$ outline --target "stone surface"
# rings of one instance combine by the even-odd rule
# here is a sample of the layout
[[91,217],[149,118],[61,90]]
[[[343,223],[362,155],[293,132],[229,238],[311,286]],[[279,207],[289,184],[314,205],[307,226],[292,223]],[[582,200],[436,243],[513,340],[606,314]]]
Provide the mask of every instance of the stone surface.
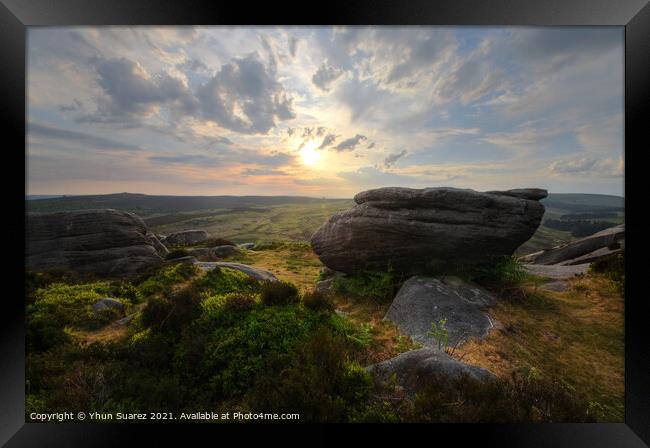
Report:
[[121,313],[124,311],[124,306],[121,301],[109,297],[100,299],[92,305],[92,311],[95,316],[99,316],[103,311],[110,310],[116,310]]
[[118,320],[117,320],[111,324],[115,327],[126,326],[135,318],[136,314],[134,313]]
[[47,213],[32,212],[26,214],[26,267],[32,270],[67,269],[83,273],[92,273],[99,276],[118,277],[130,277],[161,263],[162,259],[147,234],[147,228],[142,219],[133,214],[111,209],[100,209]]
[[591,263],[600,259],[613,255],[623,253],[623,249],[611,249],[607,247],[603,247],[594,251],[576,258],[563,261],[564,262],[558,263],[561,265],[575,265],[580,264]]
[[216,246],[211,249],[213,254],[217,257],[226,257],[234,255],[241,253],[238,247],[233,245],[219,245],[221,246]]
[[546,194],[544,190],[531,189],[509,192],[487,193],[451,188],[437,188],[417,189],[389,187],[361,192],[355,196],[356,207],[335,214],[319,228],[311,238],[312,248],[326,266],[337,271],[352,273],[365,270],[385,270],[389,268],[401,273],[417,273],[424,269],[453,263],[461,265],[487,262],[493,257],[510,255],[536,232],[544,212],[544,205],[529,197],[540,198]]
[[396,324],[402,333],[408,335],[415,341],[429,347],[438,347],[438,341],[427,333],[431,332],[433,322],[438,324],[441,319],[446,319],[445,327],[448,333],[448,343],[450,347],[460,344],[472,337],[483,338],[494,325],[485,310],[496,303],[496,299],[488,292],[476,285],[471,284],[454,277],[428,278],[430,277],[415,276],[407,280],[400,289],[387,312],[385,318]]
[[165,243],[168,245],[175,245],[179,246],[196,244],[206,240],[210,237],[207,232],[203,230],[186,230],[184,231],[176,232],[169,235],[165,238]]
[[565,266],[559,265],[547,265],[523,264],[523,267],[530,273],[538,276],[556,279],[567,279],[572,278],[578,275],[586,274],[591,264],[587,263],[585,264]]
[[208,271],[218,267],[230,268],[245,273],[255,280],[264,281],[278,281],[277,277],[269,271],[238,263],[222,262],[196,262],[195,264],[204,271]]
[[183,263],[196,264],[198,261],[196,257],[192,256],[183,256],[185,257],[180,257],[171,259],[166,261],[166,263],[173,264],[179,263]]
[[[607,229],[587,237],[579,239],[563,245],[557,246],[549,250],[541,251],[521,257],[520,262],[531,264],[549,265],[558,264],[572,260],[572,264],[580,264],[593,261],[598,258],[593,256],[594,252],[614,244],[614,246],[624,244],[625,232],[625,224],[621,224]],[[582,259],[580,258],[591,253],[588,262],[586,257]],[[606,256],[606,253],[599,256]]]
[[203,261],[210,261],[210,259],[214,257],[214,251],[210,248],[187,248],[187,253],[191,256]]
[[255,243],[250,242],[248,243],[242,243],[237,246],[243,249],[250,250],[254,248],[255,247]]
[[154,248],[155,248],[158,255],[164,258],[170,253],[169,249],[163,244],[160,241],[156,235],[152,234],[147,234],[146,236],[149,240]]
[[482,368],[463,363],[440,351],[428,348],[423,348],[403,353],[389,360],[366,367],[368,371],[375,376],[385,381],[389,380],[394,374],[398,385],[409,391],[415,391],[426,384],[429,378],[439,375],[452,379],[456,379],[464,375],[479,381],[486,381],[496,378],[492,373]]

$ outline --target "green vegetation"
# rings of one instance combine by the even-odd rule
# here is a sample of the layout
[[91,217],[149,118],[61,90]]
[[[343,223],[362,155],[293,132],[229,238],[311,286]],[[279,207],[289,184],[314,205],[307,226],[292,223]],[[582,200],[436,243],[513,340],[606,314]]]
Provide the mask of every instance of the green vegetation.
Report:
[[391,271],[386,272],[366,272],[356,275],[335,278],[332,283],[332,290],[339,294],[348,295],[362,299],[366,299],[384,302],[391,300],[399,288],[401,282],[397,281]]
[[162,268],[154,275],[148,278],[137,286],[139,291],[143,296],[150,296],[158,293],[170,291],[172,285],[186,281],[197,273],[197,267],[191,264],[180,263],[169,266],[166,266]]
[[591,264],[590,268],[590,272],[599,275],[601,275],[610,280],[614,283],[615,287],[620,295],[624,295],[625,287],[625,251],[623,250],[620,252],[601,259]]
[[438,346],[438,350],[447,350],[448,346],[449,339],[448,335],[448,331],[446,327],[447,318],[439,319],[439,322],[431,322],[431,329],[429,335],[437,341]]

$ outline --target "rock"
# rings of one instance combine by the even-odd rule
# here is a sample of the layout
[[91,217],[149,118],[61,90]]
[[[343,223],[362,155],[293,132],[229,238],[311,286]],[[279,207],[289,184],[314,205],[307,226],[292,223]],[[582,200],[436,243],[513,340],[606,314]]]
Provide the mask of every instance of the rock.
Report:
[[[624,244],[625,232],[625,224],[621,224],[604,230],[590,236],[576,240],[566,244],[555,247],[551,249],[534,253],[520,258],[523,263],[533,264],[548,265],[558,264],[572,260],[571,264],[580,264],[593,261],[599,257],[608,255],[610,251],[618,249],[609,249],[599,255],[593,256],[594,252],[604,248],[620,246]],[[590,257],[580,258],[589,254],[593,254]]]
[[332,282],[333,284],[334,278],[332,277],[327,279],[317,282],[315,287],[315,291],[317,292],[326,294],[331,292]]
[[209,236],[207,232],[203,230],[187,230],[185,231],[176,232],[171,234],[166,237],[165,242],[168,245],[177,245],[179,246],[196,244],[207,240]]
[[230,268],[244,273],[248,275],[252,278],[259,281],[278,281],[277,277],[269,271],[238,263],[222,262],[195,262],[195,264],[204,271],[208,271],[220,267]]
[[62,269],[85,273],[91,273],[105,277],[131,277],[162,263],[162,259],[148,237],[145,223],[137,215],[110,209],[56,212],[52,213],[29,212],[26,216],[26,268],[36,271],[54,269]]
[[121,313],[124,312],[124,306],[121,301],[109,297],[100,299],[92,305],[92,312],[96,317],[101,315],[101,313],[107,310],[115,310]]
[[134,318],[137,315],[134,313],[118,320],[112,323],[112,326],[116,327],[125,326],[129,324]]
[[463,363],[440,351],[429,348],[422,348],[403,353],[391,359],[367,367],[367,371],[382,380],[387,382],[394,374],[397,385],[409,391],[413,392],[424,386],[431,377],[442,376],[452,380],[467,375],[471,378],[480,381],[487,381],[496,378],[492,373],[482,368]]
[[586,274],[591,264],[587,263],[585,264],[567,266],[557,265],[547,265],[523,264],[523,267],[530,273],[534,275],[556,279],[568,279],[580,275]]
[[221,245],[212,248],[211,250],[216,257],[221,257],[221,258],[239,254],[241,253],[237,246],[231,245]]
[[320,275],[324,278],[330,277],[334,275],[337,272],[331,269],[326,266],[323,266],[320,271]]
[[249,242],[251,243],[243,243],[238,245],[238,247],[246,250],[250,250],[254,248],[255,247],[255,243]]
[[589,263],[617,254],[624,253],[622,248],[615,249],[611,249],[608,247],[604,247],[594,251],[576,258],[564,261],[558,264],[561,265],[573,265]]
[[156,235],[152,234],[147,234],[146,236],[152,244],[158,254],[159,255],[163,258],[164,258],[170,253],[167,247],[160,242]]
[[423,270],[448,265],[451,259],[457,265],[486,263],[495,257],[510,255],[534,234],[545,211],[543,204],[529,197],[539,198],[546,194],[544,190],[513,190],[509,192],[487,193],[451,188],[437,188],[415,189],[396,187],[388,187],[361,192],[355,196],[356,206],[346,211],[336,213],[317,230],[311,239],[312,248],[326,266],[337,271],[352,273],[364,270],[385,270],[390,268],[399,273],[417,273]]
[[547,190],[534,188],[530,188],[526,189],[515,189],[503,191],[489,191],[485,193],[492,194],[509,196],[517,198],[532,200],[536,200],[537,201],[546,198],[548,194]]
[[441,319],[446,319],[445,327],[448,335],[448,345],[452,347],[465,341],[471,337],[484,338],[493,326],[493,322],[483,310],[496,303],[496,298],[478,286],[463,281],[454,277],[431,278],[419,276],[415,276],[407,280],[400,289],[387,312],[384,319],[389,320],[396,324],[402,333],[410,336],[413,341],[421,343],[425,346],[438,348],[438,341],[428,334],[432,328],[432,322],[438,324]]
[[210,261],[210,259],[214,257],[214,251],[210,248],[189,248],[191,249],[187,249],[187,253],[191,256],[192,256],[198,259],[206,259],[201,261]]
[[192,256],[183,256],[185,257],[172,258],[174,259],[167,260],[167,263],[173,264],[180,263],[196,264],[198,261],[196,257]]

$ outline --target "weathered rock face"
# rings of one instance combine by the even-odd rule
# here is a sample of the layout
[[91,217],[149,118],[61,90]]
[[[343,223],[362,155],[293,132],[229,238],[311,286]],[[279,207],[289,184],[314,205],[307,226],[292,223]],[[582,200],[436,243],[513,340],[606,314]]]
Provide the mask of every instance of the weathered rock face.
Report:
[[479,264],[497,256],[510,255],[535,232],[544,213],[544,206],[537,201],[547,195],[546,190],[526,189],[483,193],[452,188],[436,188],[418,189],[387,187],[358,193],[354,199],[358,205],[349,210],[337,213],[321,226],[311,238],[311,246],[323,263],[334,270],[349,273],[365,270],[384,270],[390,268],[401,273],[417,273],[428,267],[444,265],[448,263],[463,264]]
[[203,230],[187,230],[173,233],[167,236],[164,241],[166,245],[187,245],[196,244],[206,240],[210,237],[207,232]]
[[446,319],[445,327],[448,335],[448,345],[452,347],[467,340],[472,337],[483,338],[493,326],[493,322],[485,312],[486,308],[496,303],[495,297],[477,285],[470,284],[454,277],[431,278],[416,276],[408,279],[400,289],[387,312],[385,319],[390,320],[398,326],[401,332],[408,335],[415,341],[432,348],[438,348],[438,341],[428,333],[432,330],[432,322],[439,324],[440,320]]
[[482,368],[463,363],[440,351],[427,348],[423,348],[403,353],[394,358],[367,367],[368,371],[375,376],[386,381],[394,374],[398,385],[410,391],[416,391],[421,387],[425,385],[427,380],[434,376],[439,375],[453,380],[465,375],[479,381],[486,381],[496,378],[492,373]]
[[147,237],[154,247],[159,255],[163,258],[164,258],[170,253],[167,247],[163,244],[161,242],[156,235],[152,234],[147,234]]
[[216,246],[211,249],[213,254],[217,257],[223,258],[241,253],[240,249],[236,246],[230,245],[219,245],[221,246]]
[[131,276],[151,267],[160,264],[162,260],[147,235],[146,225],[137,215],[109,209],[43,213],[32,212],[27,214],[26,267],[33,270],[66,269],[84,273],[92,273],[102,276]]
[[521,258],[521,262],[544,265],[553,265],[557,264],[568,265],[578,265],[592,262],[598,259],[618,252],[624,248],[625,230],[625,224],[621,224],[596,233],[592,235],[551,249],[530,254]]
[[92,311],[95,316],[99,316],[103,312],[107,310],[115,310],[121,313],[124,311],[124,306],[121,301],[116,299],[106,297],[108,298],[102,298],[92,305]]

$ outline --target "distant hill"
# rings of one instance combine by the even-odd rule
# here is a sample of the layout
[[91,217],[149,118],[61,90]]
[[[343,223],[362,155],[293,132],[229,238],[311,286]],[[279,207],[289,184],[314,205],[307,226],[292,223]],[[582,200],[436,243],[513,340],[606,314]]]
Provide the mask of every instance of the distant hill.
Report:
[[29,211],[45,212],[103,208],[110,208],[132,212],[145,216],[159,214],[205,210],[255,208],[291,204],[311,204],[341,201],[336,199],[322,199],[310,197],[292,196],[165,196],[125,193],[116,194],[72,196],[58,197],[43,199],[36,201],[28,201],[27,206]]
[[27,195],[25,196],[26,200],[38,200],[42,199],[59,198],[65,196],[63,195]]
[[547,209],[565,210],[569,212],[624,212],[624,198],[619,196],[610,195],[594,194],[550,193],[547,198],[541,201]]

